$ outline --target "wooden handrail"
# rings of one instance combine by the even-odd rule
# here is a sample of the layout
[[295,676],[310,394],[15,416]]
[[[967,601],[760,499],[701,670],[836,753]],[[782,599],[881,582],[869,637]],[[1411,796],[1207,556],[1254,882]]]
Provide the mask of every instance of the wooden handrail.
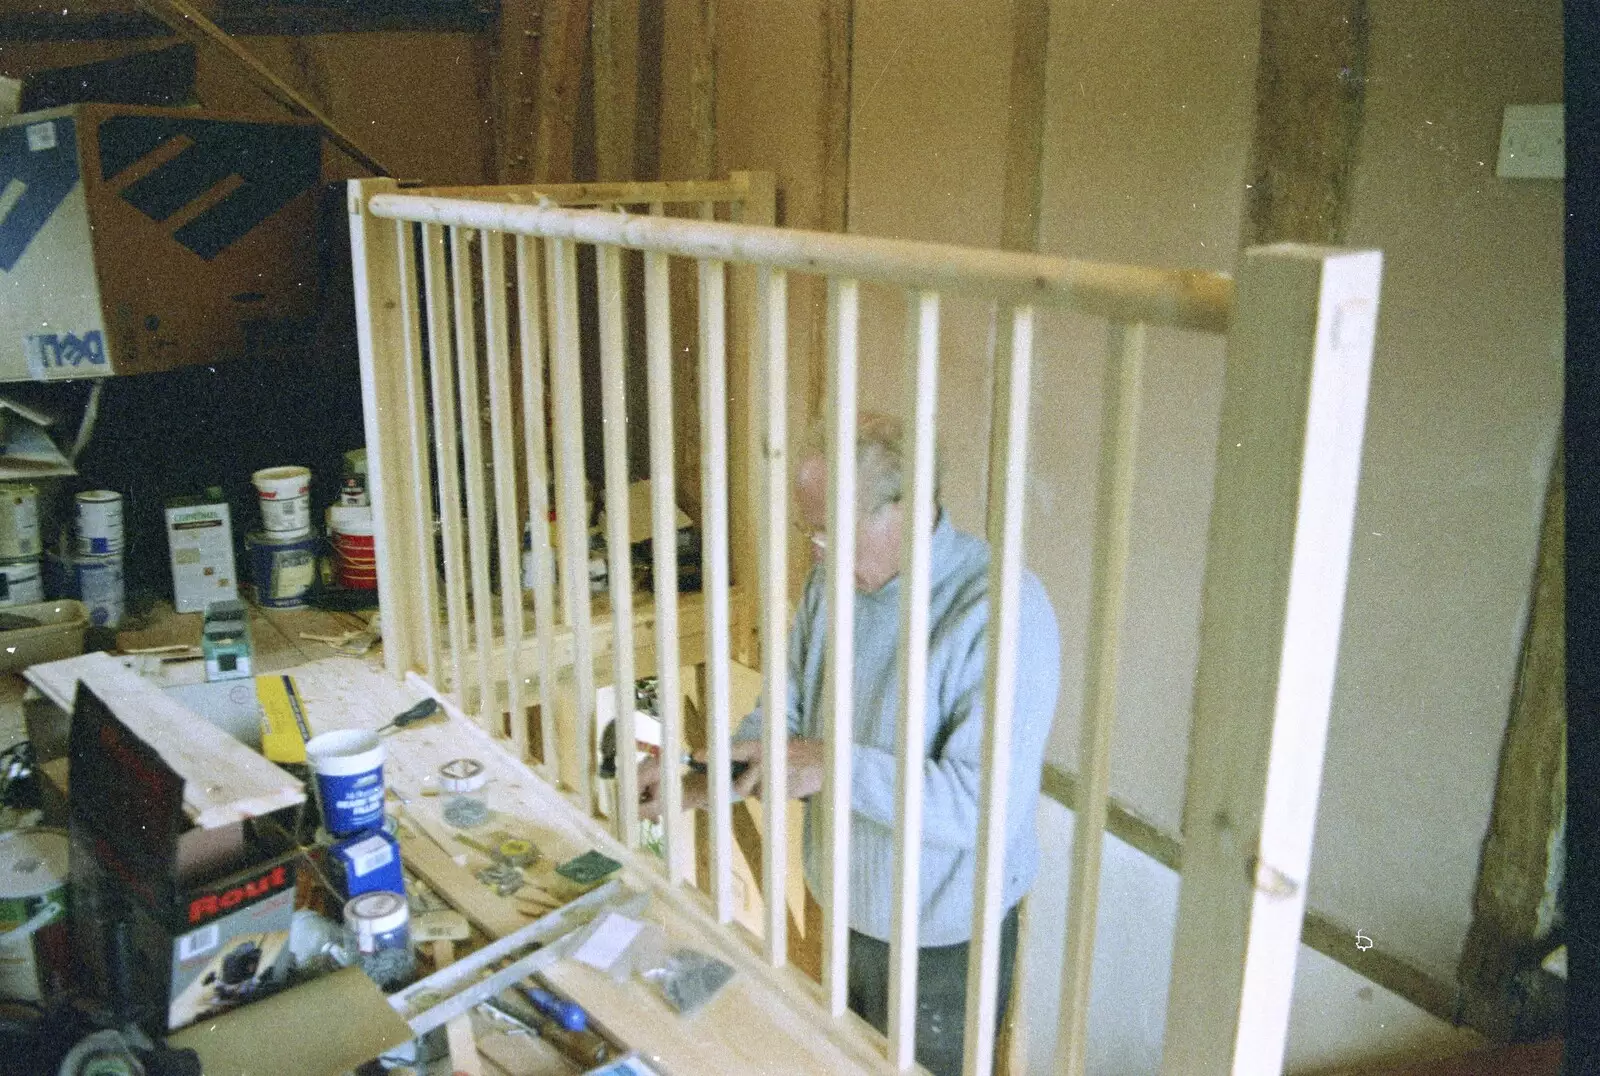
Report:
[[1042,308],[1073,309],[1127,323],[1142,322],[1203,331],[1224,332],[1232,316],[1234,286],[1230,276],[1212,271],[1139,267],[904,240],[870,238],[785,228],[750,226],[551,206],[521,205],[403,193],[371,195],[366,208],[373,216],[620,246],[683,257],[762,265],[794,271],[973,296]]

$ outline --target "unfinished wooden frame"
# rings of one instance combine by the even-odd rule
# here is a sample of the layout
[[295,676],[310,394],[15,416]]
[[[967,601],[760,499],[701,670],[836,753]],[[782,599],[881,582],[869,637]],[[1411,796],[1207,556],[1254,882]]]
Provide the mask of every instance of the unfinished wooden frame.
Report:
[[[898,1072],[913,1069],[921,797],[939,308],[946,295],[987,298],[998,310],[988,508],[990,622],[964,1071],[987,1076],[993,1064],[1012,710],[1014,706],[1034,331],[1040,310],[1075,310],[1108,320],[1111,363],[1095,549],[1090,681],[1064,1024],[1081,1059],[1099,863],[1097,835],[1104,825],[1144,325],[1229,334],[1229,365],[1203,610],[1188,833],[1166,1053],[1167,1067],[1275,1071],[1281,1064],[1342,609],[1377,302],[1380,256],[1287,245],[1249,250],[1239,295],[1227,276],[800,231],[665,216],[659,207],[674,200],[706,203],[711,184],[607,184],[565,189],[571,202],[646,209],[645,213],[562,207],[562,191],[532,187],[406,191],[380,179],[352,183],[350,208],[381,601],[402,614],[385,625],[388,670],[419,675],[498,736],[506,736],[498,677],[503,668],[517,737],[522,678],[537,677],[545,774],[593,810],[595,683],[616,684],[618,745],[631,745],[632,676],[653,666],[661,678],[665,870],[671,883],[688,881],[692,832],[682,802],[677,665],[706,663],[712,914],[725,925],[733,918],[729,682],[735,582],[755,596],[764,656],[765,764],[783,773],[786,747],[787,278],[797,272],[827,280],[828,631],[824,679],[823,957],[818,1020],[840,1017],[847,1005],[858,285],[898,285],[908,300],[906,375],[911,536],[903,555],[896,851],[888,1060]],[[705,637],[686,659],[676,588],[670,258],[696,263]],[[622,263],[642,257],[655,608],[635,612],[627,523]],[[578,249],[595,248],[611,625],[591,624],[583,486]],[[525,634],[522,591],[505,550],[516,522],[544,508],[542,364],[548,353],[562,597],[560,629],[552,625],[547,529],[532,517],[534,635]],[[484,351],[462,344],[478,315],[461,297],[469,262],[453,258],[454,335],[443,328],[441,227],[450,229],[453,252],[480,243]],[[785,963],[784,850],[770,839],[763,866],[765,958]],[[451,399],[451,362],[461,393],[476,393],[478,362],[489,362],[491,397],[521,387],[522,454],[506,402],[489,399],[491,458],[483,457],[476,400]],[[618,747],[619,836],[636,847],[634,752]],[[409,516],[436,489],[443,549]],[[489,536],[500,542],[501,620],[493,639]],[[506,314],[505,237],[515,236],[517,319]],[[785,804],[767,791],[767,834],[785,834]],[[425,271],[420,297],[407,259],[420,240]],[[522,362],[513,375],[505,333],[515,323]],[[443,571],[444,601],[414,583]],[[540,321],[537,260],[544,263],[546,317]],[[477,631],[470,641],[461,622],[470,603]],[[730,577],[744,556],[759,570]],[[415,447],[435,435],[431,462]]]

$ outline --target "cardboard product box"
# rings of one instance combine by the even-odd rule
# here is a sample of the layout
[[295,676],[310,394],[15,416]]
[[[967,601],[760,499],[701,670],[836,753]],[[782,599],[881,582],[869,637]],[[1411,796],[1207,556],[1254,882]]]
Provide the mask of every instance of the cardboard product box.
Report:
[[216,497],[204,496],[177,498],[166,504],[165,515],[174,589],[174,608],[179,613],[204,612],[211,603],[238,599],[230,509],[219,493]]
[[310,120],[245,118],[181,109],[83,103],[0,119],[0,381],[68,379],[156,371],[229,359],[299,335],[313,314],[317,288],[316,203],[321,171],[321,136]]
[[330,877],[343,899],[348,900],[365,892],[376,891],[405,892],[401,850],[396,838],[380,829],[336,841],[328,848],[327,859]]
[[182,809],[183,780],[158,753],[137,737],[91,689],[79,685],[70,733],[70,897],[80,977],[94,1002],[111,1009],[125,1007],[125,1015],[154,1037],[273,992],[281,984],[280,957],[287,945],[297,886],[291,808],[276,815],[202,830],[189,825]]

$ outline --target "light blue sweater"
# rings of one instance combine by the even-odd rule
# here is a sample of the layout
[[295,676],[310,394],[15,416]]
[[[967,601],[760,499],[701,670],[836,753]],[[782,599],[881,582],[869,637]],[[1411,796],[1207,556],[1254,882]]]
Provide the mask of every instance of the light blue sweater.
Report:
[[[948,946],[970,939],[979,813],[990,551],[986,542],[961,532],[941,516],[932,540],[923,840],[920,891],[920,946]],[[898,577],[873,594],[855,594],[854,748],[852,758],[851,929],[884,941],[890,937],[893,894],[899,656],[900,584]],[[1018,677],[1006,822],[1005,906],[1008,910],[1029,890],[1038,869],[1035,817],[1043,760],[1059,686],[1060,646],[1056,620],[1041,583],[1025,570],[1021,587]],[[820,566],[809,575],[790,637],[787,723],[792,736],[823,737],[824,656],[828,617],[824,596],[826,571]],[[804,872],[814,892],[821,891],[823,848],[821,796],[806,801],[804,817]],[[741,723],[735,739],[759,738],[762,718],[759,707]]]

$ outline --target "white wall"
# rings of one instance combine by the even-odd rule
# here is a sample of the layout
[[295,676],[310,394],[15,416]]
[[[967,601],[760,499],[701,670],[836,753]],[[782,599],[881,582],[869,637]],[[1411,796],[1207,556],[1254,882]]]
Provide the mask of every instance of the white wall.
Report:
[[[1173,871],[1107,834],[1100,892],[1086,1067],[1091,1076],[1138,1076],[1159,1070],[1178,897],[1178,877]],[[1457,1030],[1319,953],[1300,946],[1285,1071],[1295,1072],[1416,1051],[1439,1055],[1465,1051],[1480,1042],[1474,1034]],[[1024,955],[1029,986],[1026,1011],[1030,1072],[1052,1073],[1058,1017],[1063,940],[1061,930],[1049,926],[1065,922],[1073,824],[1073,813],[1048,800],[1040,809],[1039,828],[1045,856],[1029,909],[1030,940]]]

